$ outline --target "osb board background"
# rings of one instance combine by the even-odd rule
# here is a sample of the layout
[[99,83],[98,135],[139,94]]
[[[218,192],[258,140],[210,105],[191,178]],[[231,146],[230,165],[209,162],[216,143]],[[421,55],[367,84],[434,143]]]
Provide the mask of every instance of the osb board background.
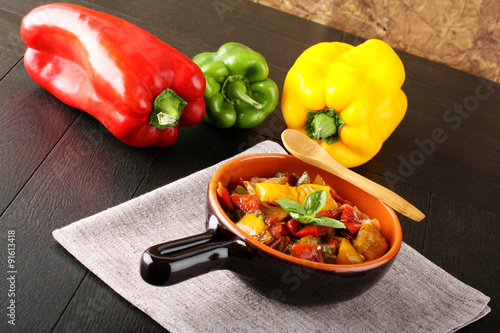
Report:
[[500,0],[452,0],[446,1],[424,0],[402,0],[398,1],[380,0],[251,0],[259,3],[365,38],[377,38],[385,41],[395,48],[495,81],[500,83]]

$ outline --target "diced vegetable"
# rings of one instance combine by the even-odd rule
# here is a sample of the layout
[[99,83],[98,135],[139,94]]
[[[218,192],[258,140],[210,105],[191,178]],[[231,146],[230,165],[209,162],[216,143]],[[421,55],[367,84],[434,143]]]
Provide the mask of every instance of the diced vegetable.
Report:
[[236,225],[249,235],[253,237],[258,237],[261,242],[266,242],[271,240],[272,235],[267,229],[266,225],[262,219],[252,214],[247,214],[237,222]]
[[378,258],[384,254],[387,251],[388,247],[387,243],[384,237],[380,234],[379,230],[372,225],[367,223],[362,225],[360,230],[352,246],[362,255],[368,260],[373,260]]
[[275,203],[275,199],[281,199],[283,198],[298,201],[298,195],[297,188],[285,185],[272,183],[257,183],[255,187],[261,201],[271,203]]
[[298,258],[315,262],[324,262],[322,256],[320,252],[317,248],[317,244],[305,243],[298,243],[300,244],[295,244],[291,247],[289,249],[290,254],[293,256]]
[[224,188],[220,182],[218,183],[217,192],[218,198],[220,203],[224,210],[231,212],[235,209],[234,208],[230,199],[229,192],[225,187]]
[[279,206],[274,206],[267,203],[262,203],[261,210],[265,217],[265,221],[267,225],[271,226],[275,224],[276,223],[283,221],[284,219],[288,217],[288,213],[281,207]]
[[313,182],[307,173],[308,172],[304,172],[297,181],[296,185],[294,186],[298,186],[306,184],[310,184]]
[[273,249],[301,259],[328,264],[356,264],[374,260],[385,254],[388,248],[387,243],[380,231],[380,222],[375,218],[371,218],[349,202],[337,194],[335,190],[325,183],[324,179],[319,174],[313,179],[305,172],[299,177],[296,173],[280,172],[271,178],[255,177],[246,180],[242,179],[232,183],[233,188],[229,192],[221,186],[217,191],[221,204],[230,218],[245,232],[257,240]]
[[336,203],[333,199],[330,194],[330,187],[328,186],[313,184],[303,184],[305,185],[298,186],[297,190],[299,195],[299,201],[303,206],[306,196],[316,190],[325,190],[325,191],[327,195],[327,200],[324,207],[319,211],[329,211],[337,208],[338,207]]
[[364,259],[356,250],[352,245],[346,238],[342,238],[340,243],[340,247],[337,255],[336,264],[356,264],[361,263],[365,260]]
[[314,184],[321,185],[326,185],[326,184],[322,177],[318,174],[315,178],[313,182]]
[[244,213],[254,212],[255,211],[260,210],[261,206],[261,202],[257,196],[249,194],[241,194],[233,193],[230,197],[231,201]]

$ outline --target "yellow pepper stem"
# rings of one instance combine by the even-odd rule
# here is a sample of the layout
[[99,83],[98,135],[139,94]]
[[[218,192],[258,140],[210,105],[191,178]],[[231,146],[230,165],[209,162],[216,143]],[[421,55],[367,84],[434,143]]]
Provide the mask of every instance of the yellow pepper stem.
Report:
[[320,111],[308,111],[306,124],[305,125],[305,129],[309,137],[317,141],[324,141],[328,144],[334,143],[340,140],[339,132],[345,123],[338,113],[334,109],[326,108]]

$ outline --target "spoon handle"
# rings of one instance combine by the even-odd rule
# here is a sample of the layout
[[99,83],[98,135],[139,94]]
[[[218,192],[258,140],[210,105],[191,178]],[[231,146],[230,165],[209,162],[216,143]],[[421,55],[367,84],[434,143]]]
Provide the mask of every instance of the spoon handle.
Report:
[[309,158],[305,156],[295,156],[298,158],[309,164],[314,165],[337,176],[354,185],[362,189],[366,192],[374,196],[389,206],[403,215],[413,220],[418,222],[424,219],[425,215],[410,203],[392,191],[366,178],[343,166],[335,160],[330,155],[326,154],[322,159]]

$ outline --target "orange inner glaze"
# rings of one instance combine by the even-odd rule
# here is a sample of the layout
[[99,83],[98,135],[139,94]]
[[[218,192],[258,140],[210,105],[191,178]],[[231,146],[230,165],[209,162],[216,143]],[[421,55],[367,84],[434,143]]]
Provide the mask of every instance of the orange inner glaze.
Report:
[[[245,239],[246,243],[256,249],[280,260],[313,268],[326,271],[351,273],[360,272],[381,266],[395,257],[399,251],[402,243],[402,232],[399,220],[395,212],[376,198],[351,184],[327,172],[305,163],[290,155],[284,154],[255,154],[236,158],[224,164],[214,173],[209,184],[208,193],[208,199],[214,209],[214,212],[226,228]],[[340,196],[350,201],[371,218],[377,218],[381,226],[380,231],[387,241],[389,248],[386,254],[375,260],[359,264],[343,265],[319,263],[296,258],[273,249],[246,234],[232,222],[218,202],[216,191],[218,182],[227,187],[240,178],[247,179],[253,176],[266,177],[272,177],[278,172],[293,172],[301,175],[306,170],[311,177],[320,174],[328,185],[334,188]]]

